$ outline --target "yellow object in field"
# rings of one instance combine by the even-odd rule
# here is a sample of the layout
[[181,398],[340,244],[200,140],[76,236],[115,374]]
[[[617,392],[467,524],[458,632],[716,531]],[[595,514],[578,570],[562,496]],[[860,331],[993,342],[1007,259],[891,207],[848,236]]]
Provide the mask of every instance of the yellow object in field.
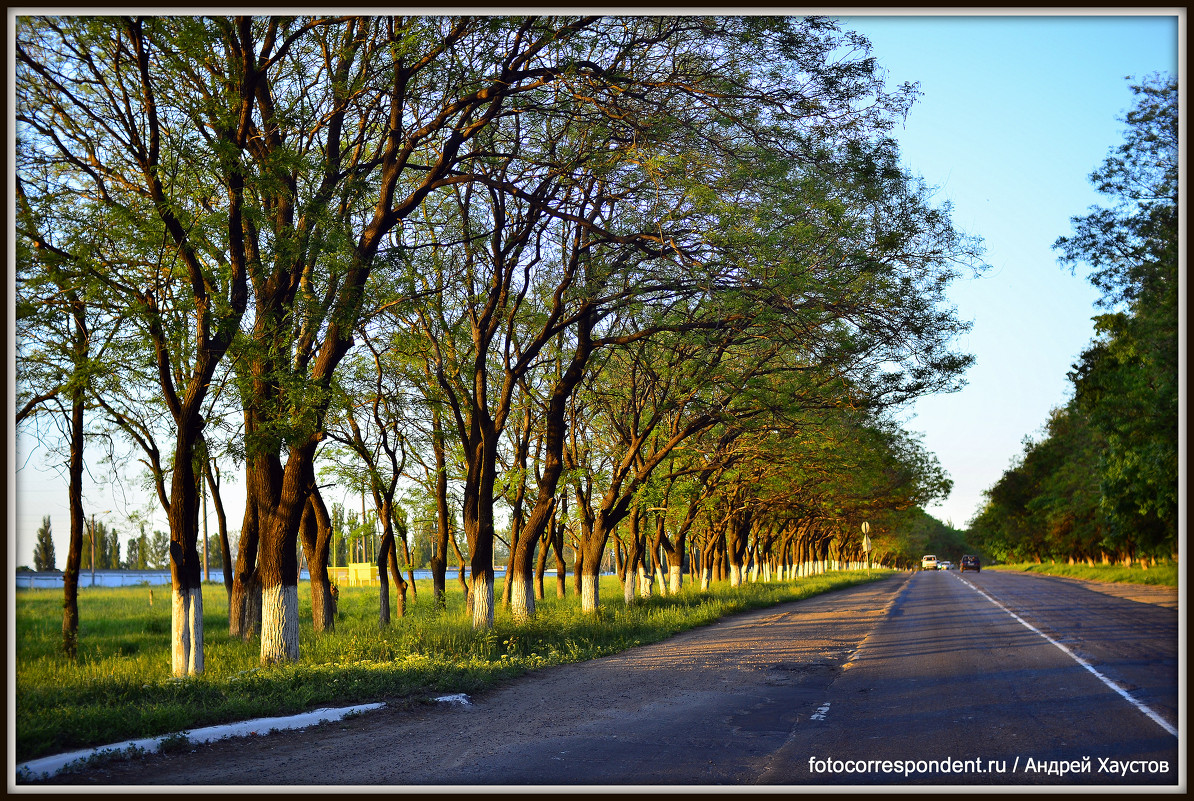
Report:
[[349,586],[357,586],[372,585],[379,581],[377,568],[376,564],[368,562],[362,563],[350,563],[347,569],[348,573],[347,580]]

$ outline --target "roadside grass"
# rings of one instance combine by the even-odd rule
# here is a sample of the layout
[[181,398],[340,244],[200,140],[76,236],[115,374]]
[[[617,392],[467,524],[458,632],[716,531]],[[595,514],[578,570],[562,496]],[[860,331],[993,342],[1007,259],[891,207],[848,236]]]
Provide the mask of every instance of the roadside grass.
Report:
[[1072,565],[1060,563],[1031,563],[983,566],[986,569],[1027,572],[1086,580],[1116,583],[1127,583],[1178,587],[1178,563],[1158,563],[1147,569],[1139,566],[1126,567],[1115,565]]
[[168,587],[150,587],[80,588],[79,658],[74,663],[61,656],[61,590],[19,590],[16,594],[16,690],[15,699],[16,755],[18,762],[70,750],[186,731],[203,726],[372,701],[419,703],[441,694],[474,693],[536,668],[587,660],[659,640],[739,612],[770,606],[886,577],[892,571],[877,570],[834,573],[787,582],[749,583],[735,589],[722,582],[706,592],[690,585],[674,596],[659,595],[625,606],[617,578],[603,576],[600,590],[603,601],[597,615],[582,615],[571,587],[565,599],[556,599],[552,585],[532,621],[518,626],[499,605],[493,629],[473,631],[459,584],[450,581],[444,609],[434,607],[430,582],[418,581],[418,601],[408,596],[407,614],[383,630],[378,624],[378,587],[342,587],[335,633],[317,634],[312,630],[309,585],[300,584],[300,662],[261,666],[258,640],[247,642],[229,637],[227,596],[222,584],[204,585],[204,674],[178,679],[169,675],[170,593]]

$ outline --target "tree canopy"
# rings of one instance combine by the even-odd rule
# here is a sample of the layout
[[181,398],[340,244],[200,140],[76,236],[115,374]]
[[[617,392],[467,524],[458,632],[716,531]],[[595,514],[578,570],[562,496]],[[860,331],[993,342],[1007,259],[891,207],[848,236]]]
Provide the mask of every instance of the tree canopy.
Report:
[[[230,627],[239,636],[261,636],[263,662],[298,659],[297,542],[320,568],[339,523],[323,506],[319,481],[331,460],[372,496],[385,535],[375,557],[400,583],[398,558],[409,561],[403,493],[434,519],[437,589],[459,530],[468,551],[473,624],[492,625],[495,546],[506,536],[516,615],[533,615],[532,556],[553,546],[561,560],[567,531],[588,612],[597,610],[596,579],[611,537],[653,514],[658,544],[680,567],[697,544],[731,561],[827,556],[854,558],[861,521],[890,519],[874,536],[897,538],[897,517],[949,491],[937,462],[893,422],[893,412],[920,395],[957,389],[972,358],[953,346],[966,327],[944,296],[959,271],[981,267],[981,249],[903,166],[890,132],[915,100],[915,86],[886,87],[865,39],[822,17],[609,17],[21,17],[17,37],[19,272],[32,332],[55,346],[21,373],[30,403],[54,390],[56,376],[101,373],[114,381],[88,385],[95,408],[144,451],[170,519],[180,673],[202,671],[201,595],[196,570],[200,481],[215,489],[213,460],[244,469],[246,501],[233,584]],[[120,330],[119,347],[83,351],[53,314],[33,315],[61,274],[98,331]]]

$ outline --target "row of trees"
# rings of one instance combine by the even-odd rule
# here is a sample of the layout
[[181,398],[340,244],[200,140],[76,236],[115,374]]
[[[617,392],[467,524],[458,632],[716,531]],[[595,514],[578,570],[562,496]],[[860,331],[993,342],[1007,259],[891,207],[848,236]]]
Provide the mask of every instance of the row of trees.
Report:
[[[99,569],[160,570],[169,567],[169,534],[157,529],[150,535],[142,524],[139,534],[129,537],[125,544],[125,554],[122,559],[119,532],[102,521],[90,521],[85,530],[80,565],[83,570],[91,569],[94,555],[94,568]],[[34,569],[39,572],[49,572],[58,569],[50,515],[45,517],[37,532],[34,554]],[[219,538],[213,535],[208,540],[207,568],[221,569]]]
[[1096,337],[1069,372],[1074,394],[1066,404],[1052,411],[1040,438],[1026,440],[1023,454],[986,494],[987,503],[971,524],[971,533],[991,555],[1010,560],[1056,559],[1107,562],[1178,558],[1179,257],[1179,96],[1176,78],[1156,75],[1132,87],[1137,101],[1126,117],[1126,138],[1091,176],[1094,186],[1112,202],[1074,219],[1075,233],[1056,242],[1066,265],[1090,265],[1090,281],[1104,293],[1099,303],[1105,311],[1094,318]]
[[218,517],[224,564],[233,564],[222,502],[229,463],[243,471],[246,508],[229,586],[232,634],[261,637],[262,662],[298,659],[298,549],[311,568],[315,628],[332,627],[326,569],[333,522],[322,493],[329,481],[367,489],[380,528],[381,624],[389,623],[391,579],[401,615],[411,525],[434,530],[433,585],[440,598],[451,553],[467,561],[474,626],[493,625],[495,542],[502,527],[511,553],[506,585],[516,620],[534,615],[534,567],[571,538],[584,611],[598,609],[597,580],[611,537],[618,537],[635,575],[644,553],[658,554],[677,584],[687,554],[740,580],[747,559],[775,566],[858,554],[859,523],[893,531],[900,516],[949,490],[937,462],[891,421],[890,411],[923,394],[956,388],[971,358],[950,349],[962,325],[942,295],[960,267],[976,264],[977,249],[902,166],[888,130],[908,111],[916,87],[886,88],[865,40],[822,18],[612,17],[292,17],[18,18],[16,40],[19,425],[58,430],[67,455],[72,511],[63,640],[73,651],[84,441],[105,445],[110,461],[137,458],[170,525],[175,673],[203,671],[198,508],[206,491]]

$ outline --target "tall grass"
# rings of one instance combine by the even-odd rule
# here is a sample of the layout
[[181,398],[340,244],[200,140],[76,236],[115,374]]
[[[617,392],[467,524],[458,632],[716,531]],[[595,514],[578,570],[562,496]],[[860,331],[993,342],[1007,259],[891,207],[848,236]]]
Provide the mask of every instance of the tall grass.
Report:
[[1113,583],[1129,583],[1175,587],[1178,587],[1178,563],[1160,563],[1146,569],[1140,566],[1125,567],[1117,565],[1072,565],[1061,563],[1025,563],[993,566],[990,569],[1025,572]]
[[883,577],[886,571],[836,573],[784,583],[747,584],[733,589],[723,585],[704,592],[690,586],[675,596],[657,596],[625,606],[616,577],[602,577],[601,594],[607,600],[596,615],[581,615],[575,595],[539,601],[535,619],[518,626],[499,608],[493,629],[473,631],[459,586],[451,584],[445,609],[434,608],[430,582],[418,582],[419,598],[385,630],[378,627],[378,587],[342,588],[335,633],[317,634],[311,628],[309,587],[300,585],[301,661],[291,664],[260,666],[259,643],[230,638],[227,630],[228,600],[222,584],[204,586],[205,673],[179,680],[170,676],[170,608],[168,587],[146,587],[80,589],[79,657],[73,663],[61,655],[61,591],[23,589],[16,594],[16,749],[18,761],[79,748],[165,734],[225,722],[370,701],[418,702],[442,693],[469,693],[542,666],[577,662],[658,640],[737,612],[764,607]]

